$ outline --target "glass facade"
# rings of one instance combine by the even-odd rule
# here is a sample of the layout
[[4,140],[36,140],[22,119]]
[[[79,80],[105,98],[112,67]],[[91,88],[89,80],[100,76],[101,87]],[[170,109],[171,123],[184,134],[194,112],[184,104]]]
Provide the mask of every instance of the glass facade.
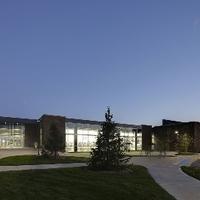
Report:
[[[43,144],[44,130],[46,131],[51,120],[43,122],[43,120],[33,120],[16,118],[4,117],[0,117],[0,148],[15,148],[32,147],[36,140],[41,144]],[[59,121],[59,127],[62,122],[62,135],[64,130],[64,124],[65,126],[65,136],[66,152],[88,152],[96,146],[96,142],[98,135],[100,129],[101,131],[101,123],[96,121],[84,120],[68,118],[59,118],[55,115],[55,119]],[[126,145],[126,151],[142,150],[142,137],[141,126],[137,126],[124,124],[117,124],[120,131],[120,136],[123,140]],[[52,118],[54,121],[54,116],[50,116],[50,120]],[[26,132],[26,137],[24,136]]]
[[143,133],[139,132],[137,134],[137,150],[142,150],[142,134]]
[[126,150],[129,151],[131,151],[136,150],[135,141],[136,141],[135,136],[135,132],[131,130],[122,130],[120,131],[120,135],[123,139],[123,143],[124,142],[126,146]]
[[151,150],[155,150],[155,136],[156,135],[152,134],[152,139],[151,144],[152,142]]
[[5,123],[0,125],[0,148],[23,148],[24,146],[24,141],[25,127],[23,125],[13,124],[7,124]]
[[[75,123],[70,122],[66,122],[66,151],[68,152],[72,152],[76,151],[81,152],[88,152],[93,148],[95,147],[98,134],[99,130],[101,129],[101,125]],[[140,131],[139,133],[137,129],[119,127],[120,129],[120,135],[123,139],[124,143],[125,141],[127,151],[142,150],[142,134]]]
[[91,150],[91,149],[95,147],[96,142],[98,133],[98,129],[78,129],[77,132],[77,151],[80,152],[87,152]]
[[100,128],[100,126],[98,125],[85,124],[68,122],[66,124],[66,151],[69,152],[74,152],[75,150],[75,149],[79,152],[88,152],[92,149],[91,148],[95,147],[98,131]]
[[66,151],[69,152],[73,152],[74,150],[74,129],[72,128],[66,128]]

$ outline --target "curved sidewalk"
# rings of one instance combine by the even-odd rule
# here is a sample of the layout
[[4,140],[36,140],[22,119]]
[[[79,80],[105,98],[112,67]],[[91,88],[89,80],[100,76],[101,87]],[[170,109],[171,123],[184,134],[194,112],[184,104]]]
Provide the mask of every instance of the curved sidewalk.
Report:
[[191,156],[180,156],[176,157],[167,157],[163,158],[153,157],[146,158],[148,157],[135,157],[131,158],[131,163],[146,166],[149,172],[158,184],[160,185],[173,196],[178,200],[200,200],[200,181],[193,178],[189,176],[182,172],[180,168],[180,166],[186,165],[186,166],[190,164],[193,160],[197,159],[197,157]]
[[[184,165],[188,165],[194,160],[198,158],[191,156],[179,156],[177,157],[167,157],[163,158],[153,157],[132,157],[130,161],[134,164],[141,165],[145,166],[156,182],[160,185],[173,196],[178,200],[200,200],[200,181],[197,180],[187,175],[181,171],[180,166]],[[85,163],[66,163],[64,164],[49,164],[31,165],[9,166],[0,166],[0,172],[12,171],[33,170],[49,169],[66,168],[83,167],[88,165]]]
[[13,171],[18,171],[29,170],[33,170],[50,169],[65,168],[69,168],[82,167],[87,166],[86,163],[66,163],[64,164],[47,164],[31,165],[27,165],[11,166],[0,166],[0,172]]

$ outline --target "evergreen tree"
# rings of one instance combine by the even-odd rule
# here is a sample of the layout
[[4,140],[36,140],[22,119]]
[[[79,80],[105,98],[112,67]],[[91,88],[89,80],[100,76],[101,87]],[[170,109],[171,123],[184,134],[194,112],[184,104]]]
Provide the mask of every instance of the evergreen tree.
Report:
[[102,127],[99,133],[97,138],[96,147],[92,149],[90,161],[89,159],[89,167],[93,169],[102,170],[108,170],[120,168],[123,163],[123,158],[125,157],[124,152],[125,146],[124,146],[122,138],[120,138],[120,134],[119,130],[116,126],[116,125],[117,124],[112,121],[113,116],[110,112],[110,108],[108,108],[106,113],[105,114],[105,122],[102,123]]

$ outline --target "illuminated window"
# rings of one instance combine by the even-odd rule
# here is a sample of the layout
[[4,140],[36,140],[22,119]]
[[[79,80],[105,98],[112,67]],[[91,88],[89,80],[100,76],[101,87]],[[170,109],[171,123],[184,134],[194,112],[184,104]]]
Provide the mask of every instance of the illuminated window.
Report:
[[[71,152],[73,152],[76,148],[74,145],[78,144],[77,145],[77,151],[80,152],[89,152],[90,150],[96,146],[97,137],[99,132],[100,129],[101,131],[101,126],[96,124],[75,123],[70,122],[66,122],[66,151]],[[122,137],[126,145],[126,149],[129,151],[137,150],[141,150],[142,148],[142,134],[141,132],[137,133],[137,129],[128,128],[124,127],[117,127],[120,128],[120,137]]]
[[155,150],[155,145],[154,147],[155,143],[155,136],[156,135],[152,134],[152,150]]
[[137,133],[137,150],[142,150],[142,133]]
[[127,132],[123,131],[120,131],[120,135],[123,139],[123,141],[125,144],[128,151],[136,150],[135,149],[135,133],[131,131]]
[[66,128],[66,151],[69,152],[74,152],[74,129],[70,128]]
[[24,147],[24,137],[25,127],[23,125],[13,124],[9,124],[5,123],[4,125],[0,125],[0,148],[20,148]]
[[95,147],[98,133],[98,130],[84,129],[78,129],[77,132],[77,150],[80,152],[87,152],[91,150],[91,149]]

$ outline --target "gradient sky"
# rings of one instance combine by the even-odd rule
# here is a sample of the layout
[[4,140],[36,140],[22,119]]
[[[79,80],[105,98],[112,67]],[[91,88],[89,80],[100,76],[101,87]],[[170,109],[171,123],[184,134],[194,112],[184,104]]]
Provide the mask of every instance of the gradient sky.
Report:
[[43,113],[64,115],[68,117],[98,120],[103,120],[106,107],[110,106],[116,121],[120,122],[138,124],[159,124],[163,118],[186,121],[191,120],[200,121],[200,1],[196,0],[129,0],[103,0],[99,1],[95,0],[61,0],[57,1],[47,0],[12,0],[0,0],[0,92],[0,115],[33,118],[39,118]]

